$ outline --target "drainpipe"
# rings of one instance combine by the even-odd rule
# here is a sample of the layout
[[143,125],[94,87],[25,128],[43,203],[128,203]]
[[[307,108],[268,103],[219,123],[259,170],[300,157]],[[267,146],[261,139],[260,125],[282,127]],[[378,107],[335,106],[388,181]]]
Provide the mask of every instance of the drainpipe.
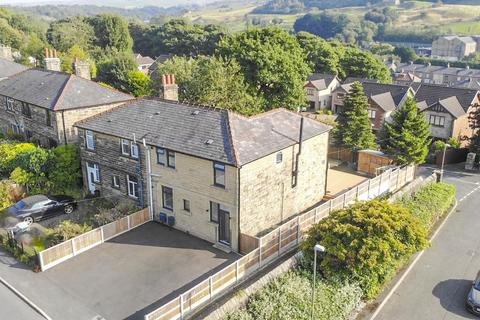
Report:
[[304,122],[304,118],[302,115],[300,124],[299,141],[299,147],[298,152],[296,155],[295,167],[294,172],[294,181],[292,185],[292,189],[293,188],[297,186],[298,175],[299,165],[299,158],[301,154],[302,150],[303,130]]
[[241,230],[240,225],[241,221],[240,216],[240,205],[241,201],[240,196],[241,194],[240,189],[241,185],[240,183],[241,171],[241,167],[239,167],[237,171],[237,230],[238,228],[237,234],[237,252],[241,252]]
[[152,184],[152,180],[151,163],[151,159],[149,147],[147,146],[145,138],[143,140],[143,145],[146,151],[147,170],[147,174],[148,178],[147,179],[147,194],[149,202],[149,212],[152,219],[153,219],[153,203]]
[[[144,179],[142,167],[142,156],[140,150],[140,148],[138,148],[138,163],[136,167],[137,174],[140,176],[140,197],[139,201],[142,208],[145,207],[145,196]],[[134,132],[133,134],[133,140],[134,144],[137,144],[136,136]]]
[[64,141],[64,145],[67,145],[66,127],[65,125],[64,110],[61,111],[62,121],[63,129]]

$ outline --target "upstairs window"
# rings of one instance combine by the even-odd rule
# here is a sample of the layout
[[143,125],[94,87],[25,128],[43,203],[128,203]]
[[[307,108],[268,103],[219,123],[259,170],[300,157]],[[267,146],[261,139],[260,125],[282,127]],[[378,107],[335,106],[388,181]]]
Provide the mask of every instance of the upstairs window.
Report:
[[26,117],[31,118],[31,112],[30,105],[27,103],[23,102],[22,105],[22,114]]
[[225,188],[225,165],[221,163],[215,162],[214,165],[214,185],[223,188]]
[[283,154],[282,152],[278,152],[276,155],[276,164],[279,164],[283,162]]
[[310,88],[307,88],[307,95],[314,95],[314,89]]
[[376,110],[370,109],[368,109],[368,117],[371,119],[375,119],[376,117]]
[[157,163],[163,166],[167,166],[171,168],[175,168],[175,152],[164,148],[157,148]]
[[14,111],[14,100],[12,98],[8,98],[7,96],[6,101],[6,109],[9,111]]
[[46,125],[50,127],[52,126],[51,117],[50,111],[49,110],[45,110],[46,114]]
[[87,130],[85,131],[86,143],[86,148],[90,150],[95,150],[95,141],[93,132],[89,130]]
[[132,157],[133,158],[138,159],[139,155],[139,148],[137,144],[136,144],[132,141],[125,139],[121,139],[121,151],[123,155]]
[[445,117],[443,116],[434,115],[430,115],[429,119],[429,123],[434,126],[443,127],[445,126]]
[[128,140],[122,139],[121,142],[121,150],[123,155],[125,155],[129,156],[130,154],[130,141]]

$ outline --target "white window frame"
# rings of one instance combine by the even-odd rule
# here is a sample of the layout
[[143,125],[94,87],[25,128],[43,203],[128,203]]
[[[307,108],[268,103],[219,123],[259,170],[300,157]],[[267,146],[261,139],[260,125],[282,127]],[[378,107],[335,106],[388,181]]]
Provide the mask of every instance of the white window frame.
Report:
[[131,143],[130,149],[131,151],[131,156],[134,158],[138,159],[139,155],[139,149],[138,145],[132,142]]
[[280,152],[277,152],[275,159],[275,163],[277,164],[281,164],[283,161],[283,154],[280,150]]
[[93,182],[98,183],[100,183],[100,170],[99,165],[95,163],[91,163],[87,162],[87,166],[94,169]]
[[112,187],[115,188],[119,189],[120,187],[120,177],[116,175],[113,175],[112,178]]
[[85,133],[86,148],[89,150],[95,150],[95,144],[94,135],[92,131],[90,130],[86,130]]
[[133,198],[138,199],[138,195],[137,194],[139,193],[138,186],[138,181],[136,181],[130,180],[130,175],[127,175],[127,190],[128,196],[132,197]]
[[430,115],[429,119],[429,123],[434,126],[441,127],[445,127],[445,122],[446,118],[445,116],[435,115]]
[[125,155],[130,156],[130,141],[126,139],[121,139],[121,149],[122,155]]
[[7,97],[6,98],[6,110],[9,111],[14,111],[14,99]]
[[22,133],[22,129],[20,125],[18,124],[11,124],[11,129],[14,134],[20,134]]
[[368,109],[368,115],[369,119],[375,119],[376,117],[376,113],[377,111],[373,109]]

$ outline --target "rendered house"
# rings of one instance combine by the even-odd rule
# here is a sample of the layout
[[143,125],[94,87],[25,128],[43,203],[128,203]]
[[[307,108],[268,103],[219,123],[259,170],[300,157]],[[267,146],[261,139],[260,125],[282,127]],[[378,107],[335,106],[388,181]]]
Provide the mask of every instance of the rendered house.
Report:
[[156,221],[174,216],[175,228],[235,251],[239,250],[239,234],[256,235],[321,201],[326,189],[327,149],[330,127],[285,109],[279,109],[252,117],[245,117],[226,110],[188,105],[170,101],[150,98],[136,100],[77,123],[81,138],[80,147],[84,180],[90,191],[106,195],[126,197],[144,206],[151,205]]
[[[408,97],[414,97],[414,92],[412,88],[408,86],[402,85],[386,84],[371,82],[365,79],[362,83],[365,95],[368,97],[369,103],[369,117],[372,123],[372,129],[378,131],[382,126],[384,121],[388,119],[393,111],[402,106]],[[342,85],[333,92],[332,104],[334,113],[339,113],[342,111],[344,100],[350,89],[353,82]]]
[[143,56],[140,54],[134,54],[134,58],[138,66],[138,70],[143,72],[143,73],[147,74],[149,73],[149,69],[155,61],[151,57],[147,56]]
[[451,61],[457,61],[477,51],[477,41],[472,37],[447,36],[443,36],[433,41],[432,46],[432,51],[431,56],[435,59],[445,59]]
[[435,139],[447,140],[451,137],[456,138],[464,146],[468,144],[468,138],[472,138],[474,131],[470,128],[469,115],[479,104],[480,91],[462,88],[456,88],[434,85],[422,84],[418,90],[415,97],[418,103],[419,108],[431,125],[431,136]]
[[332,93],[333,91],[340,86],[340,81],[336,75],[321,74],[317,73],[310,76],[304,86],[309,104],[308,111],[316,111],[322,109],[331,109]]
[[[74,75],[55,71],[34,68],[22,71],[0,82],[0,128],[3,132],[24,135],[27,140],[35,141],[44,146],[52,147],[62,143],[74,143],[78,141],[76,130],[73,128],[73,124],[78,121],[114,107],[126,101],[135,99],[131,96]],[[55,69],[60,69],[60,60],[52,55],[46,62],[48,68]]]

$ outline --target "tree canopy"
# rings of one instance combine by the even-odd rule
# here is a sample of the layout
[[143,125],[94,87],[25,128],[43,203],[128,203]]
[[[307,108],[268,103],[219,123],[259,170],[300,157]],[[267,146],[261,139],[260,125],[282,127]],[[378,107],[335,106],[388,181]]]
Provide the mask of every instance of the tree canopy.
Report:
[[338,55],[330,43],[320,37],[304,31],[297,33],[297,38],[301,47],[304,49],[307,54],[307,59],[315,73],[342,74],[343,72],[340,68],[340,60]]
[[102,82],[109,84],[115,88],[123,91],[128,92],[130,88],[129,81],[129,73],[133,71],[138,71],[136,63],[133,58],[132,54],[126,53],[121,53],[102,61],[98,65],[98,74],[97,79]]
[[264,110],[269,110],[274,108],[283,107],[295,110],[305,104],[305,95],[303,87],[305,80],[312,71],[306,62],[306,54],[294,36],[279,28],[272,27],[261,29],[252,29],[225,37],[219,44],[219,54],[227,61],[236,60],[239,64],[247,81],[252,87],[252,91],[257,89],[265,104]]

